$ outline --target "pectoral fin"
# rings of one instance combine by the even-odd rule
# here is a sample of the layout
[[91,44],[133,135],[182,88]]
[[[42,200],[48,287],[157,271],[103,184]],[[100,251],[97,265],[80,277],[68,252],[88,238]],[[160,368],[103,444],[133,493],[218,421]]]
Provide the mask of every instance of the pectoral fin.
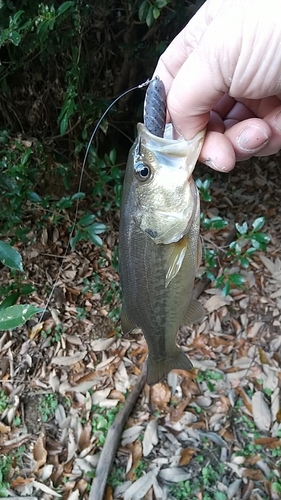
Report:
[[132,322],[127,313],[123,305],[121,315],[121,327],[122,331],[125,335],[129,333],[136,328],[136,325]]
[[168,262],[168,268],[166,274],[166,280],[165,284],[166,288],[167,288],[172,279],[177,275],[182,265],[185,255],[187,247],[188,241],[187,235],[183,237],[183,238],[176,243],[173,244],[173,249]]
[[197,299],[193,298],[190,304],[187,309],[183,322],[184,325],[188,325],[194,323],[202,321],[203,318],[205,314],[205,311],[203,307]]

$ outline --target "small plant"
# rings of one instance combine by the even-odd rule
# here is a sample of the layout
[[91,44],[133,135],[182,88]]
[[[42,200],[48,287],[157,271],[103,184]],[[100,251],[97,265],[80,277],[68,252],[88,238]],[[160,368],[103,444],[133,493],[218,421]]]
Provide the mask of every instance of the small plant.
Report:
[[6,409],[8,405],[8,399],[10,399],[6,395],[3,389],[2,391],[1,389],[0,394],[0,414],[2,414]]
[[123,484],[125,479],[125,471],[123,468],[119,467],[113,467],[111,474],[110,474],[108,479],[107,484],[113,488],[115,488]]
[[133,472],[135,475],[136,480],[140,478],[143,474],[143,472],[145,472],[147,468],[147,464],[141,460],[140,460],[136,468],[133,469]]
[[143,0],[139,8],[139,20],[141,21],[145,21],[148,27],[151,27],[154,21],[160,16],[161,12],[161,11],[169,2],[169,0]]
[[46,394],[40,403],[39,408],[41,413],[41,417],[43,422],[47,422],[49,420],[54,417],[55,412],[58,406],[58,400],[57,395],[52,393],[53,394]]
[[199,383],[205,381],[210,392],[214,392],[215,388],[215,386],[212,381],[214,380],[215,381],[222,380],[223,378],[223,374],[221,373],[209,370],[207,370],[199,373],[198,372],[197,380]]
[[204,180],[204,181],[200,179],[196,179],[196,183],[197,187],[199,190],[201,198],[206,202],[211,202],[212,199],[210,191],[211,180],[212,179],[208,178]]
[[7,489],[9,488],[9,484],[6,480],[12,464],[13,458],[11,455],[0,455],[0,497],[4,497],[8,495]]
[[178,500],[186,500],[187,498],[191,500],[193,500],[197,497],[192,496],[198,487],[198,483],[196,480],[192,483],[188,480],[184,482],[179,482],[177,486],[171,487],[170,486],[170,491],[175,499]]
[[98,445],[101,446],[104,444],[106,437],[108,431],[115,418],[115,417],[118,412],[120,407],[116,407],[109,409],[95,405],[92,408],[92,430],[96,437],[98,441]]
[[[31,305],[24,304],[22,305],[15,305],[18,299],[22,294],[27,295],[35,289],[29,285],[21,287],[21,281],[17,275],[17,279],[7,287],[0,287],[0,294],[5,297],[0,306],[0,330],[9,330],[21,326],[33,315],[41,311],[41,310]],[[11,270],[11,274],[15,273],[23,273],[21,254],[10,245],[3,241],[0,241],[0,261]]]
[[6,455],[0,455],[0,497],[7,497],[9,494],[7,490],[10,486],[8,480],[11,469],[11,467],[15,468],[17,466],[19,469],[23,467],[22,456],[25,451],[25,446],[20,446],[17,450],[10,453]]
[[[248,268],[250,264],[250,257],[257,251],[265,251],[266,247],[270,240],[269,236],[261,231],[265,221],[265,217],[259,217],[252,222],[251,229],[246,221],[242,224],[236,224],[237,236],[235,241],[231,242],[227,250],[225,251],[220,250],[223,254],[224,262],[232,266],[237,265],[243,268]],[[214,249],[204,248],[205,271],[206,275],[211,281],[215,281],[215,286],[222,289],[223,296],[229,295],[232,286],[240,288],[245,287],[245,277],[240,273],[234,273],[224,264],[223,273],[217,278],[214,276],[214,270],[217,266],[219,251]],[[228,222],[218,215],[211,218],[206,217],[201,212],[201,225],[208,230],[221,230],[227,226]],[[211,201],[210,188],[210,178],[202,182],[199,178],[196,182],[202,198],[206,201]]]

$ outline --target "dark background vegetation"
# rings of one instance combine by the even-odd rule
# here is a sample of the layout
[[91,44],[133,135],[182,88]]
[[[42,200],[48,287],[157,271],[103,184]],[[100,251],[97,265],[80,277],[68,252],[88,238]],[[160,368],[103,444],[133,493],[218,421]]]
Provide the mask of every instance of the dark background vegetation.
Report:
[[[0,196],[4,200],[0,218],[3,236],[16,234],[21,240],[24,236],[24,214],[31,204],[49,211],[59,211],[66,208],[65,199],[62,208],[58,203],[64,196],[76,193],[84,153],[92,131],[99,117],[113,99],[128,88],[140,84],[151,76],[158,58],[170,41],[202,4],[203,0],[139,0],[45,1],[23,0],[19,1],[1,0],[0,5],[0,169],[1,177]],[[144,90],[138,90],[120,100],[107,117],[95,138],[81,189],[93,199],[102,198],[106,205],[107,198],[112,199],[108,206],[112,207],[114,197],[118,208],[120,198],[122,173],[137,121],[142,119]],[[68,199],[69,206],[75,200]]]

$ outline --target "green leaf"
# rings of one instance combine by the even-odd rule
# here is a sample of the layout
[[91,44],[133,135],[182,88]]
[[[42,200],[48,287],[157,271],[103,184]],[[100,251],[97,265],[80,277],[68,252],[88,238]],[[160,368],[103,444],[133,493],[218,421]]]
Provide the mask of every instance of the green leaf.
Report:
[[20,288],[20,295],[28,295],[36,291],[36,287],[32,285],[27,283],[28,284],[23,284]]
[[146,23],[148,27],[151,27],[154,21],[153,11],[153,7],[149,7],[146,18]]
[[138,15],[139,15],[139,19],[140,21],[144,21],[146,19],[147,11],[148,13],[149,4],[147,0],[144,0],[141,4],[139,8]]
[[112,165],[115,165],[116,157],[116,150],[114,149],[112,149],[109,154],[109,158]]
[[79,221],[78,224],[82,226],[87,226],[91,224],[92,224],[95,219],[95,215],[91,214],[84,214]]
[[17,250],[16,250],[10,245],[3,241],[0,241],[0,261],[5,265],[11,269],[14,269],[23,272],[22,261],[22,260],[21,256]]
[[99,234],[108,230],[107,226],[102,223],[94,223],[87,227],[87,231],[89,231],[89,229],[97,234]]
[[72,249],[74,249],[76,245],[80,240],[84,239],[84,232],[82,230],[78,229],[75,235],[75,236],[70,239],[70,245]]
[[267,234],[263,233],[256,233],[251,236],[251,241],[253,240],[257,241],[261,243],[265,243],[266,244],[270,242],[271,238]]
[[16,31],[12,31],[9,35],[9,37],[8,37],[15,46],[18,46],[20,42],[21,38],[21,35]]
[[243,257],[240,259],[240,261],[241,265],[245,268],[248,268],[249,266],[249,262],[247,258]]
[[58,9],[57,12],[58,16],[65,12],[65,11],[69,9],[73,6],[74,6],[74,2],[72,1],[68,1],[64,2]]
[[235,273],[234,274],[230,274],[228,277],[229,283],[231,283],[235,285],[240,286],[244,284],[245,284],[245,279],[241,274]]
[[228,281],[223,288],[222,290],[222,294],[225,296],[229,295],[230,289],[230,284]]
[[37,29],[37,33],[40,40],[41,41],[43,41],[48,30],[49,29],[50,21],[49,19],[45,19],[38,25]]
[[41,197],[35,192],[31,191],[28,194],[28,199],[32,202],[37,203],[42,201]]
[[15,304],[17,301],[21,294],[19,292],[15,292],[6,297],[0,305],[0,310],[5,309]]
[[12,18],[10,18],[10,26],[11,28],[14,24],[14,26],[16,25],[19,18],[23,13],[24,15],[24,10],[20,10],[16,12]]
[[273,482],[272,485],[272,490],[277,493],[281,493],[281,484],[278,482]]
[[156,7],[154,7],[153,10],[153,15],[154,19],[157,19],[160,15],[160,10]]
[[32,316],[37,313],[42,312],[42,309],[30,305],[24,304],[26,305],[14,305],[5,309],[0,310],[0,331],[13,329],[17,327],[21,326],[26,323],[27,320]]
[[241,225],[240,226],[237,222],[235,225],[238,232],[242,235],[246,234],[248,230],[248,226],[247,222],[245,222]]
[[225,493],[217,491],[216,493],[215,491],[215,500],[227,500],[227,497]]
[[265,217],[261,217],[257,218],[253,223],[252,226],[255,231],[259,231],[263,226],[265,222]]
[[85,193],[81,192],[77,192],[79,193],[75,193],[71,198],[72,201],[75,201],[79,199],[84,199],[85,197]]
[[102,240],[96,233],[91,233],[89,230],[88,235],[89,233],[89,237],[93,244],[100,247],[103,245],[103,241]]
[[68,127],[69,116],[66,112],[60,122],[60,135],[64,135]]

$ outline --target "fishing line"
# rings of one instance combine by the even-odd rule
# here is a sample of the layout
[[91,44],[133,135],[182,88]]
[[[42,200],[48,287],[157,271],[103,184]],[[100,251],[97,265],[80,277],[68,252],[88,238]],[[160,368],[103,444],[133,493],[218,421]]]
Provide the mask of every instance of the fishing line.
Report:
[[[147,86],[156,79],[155,77],[152,79],[148,79],[140,85],[133,87],[125,91],[116,98],[106,109],[102,115],[99,119],[92,133],[88,144],[86,150],[82,165],[77,194],[79,194],[81,189],[83,177],[85,169],[86,163],[90,148],[96,133],[102,121],[106,115],[116,102],[123,97],[134,90],[141,89]],[[41,315],[39,319],[40,324],[48,307],[61,274],[64,264],[64,260],[66,256],[69,249],[71,240],[76,226],[78,216],[79,202],[79,197],[76,202],[76,206],[73,225],[70,234],[66,248],[64,253],[62,257],[62,262],[60,266],[55,280],[45,306]]]

